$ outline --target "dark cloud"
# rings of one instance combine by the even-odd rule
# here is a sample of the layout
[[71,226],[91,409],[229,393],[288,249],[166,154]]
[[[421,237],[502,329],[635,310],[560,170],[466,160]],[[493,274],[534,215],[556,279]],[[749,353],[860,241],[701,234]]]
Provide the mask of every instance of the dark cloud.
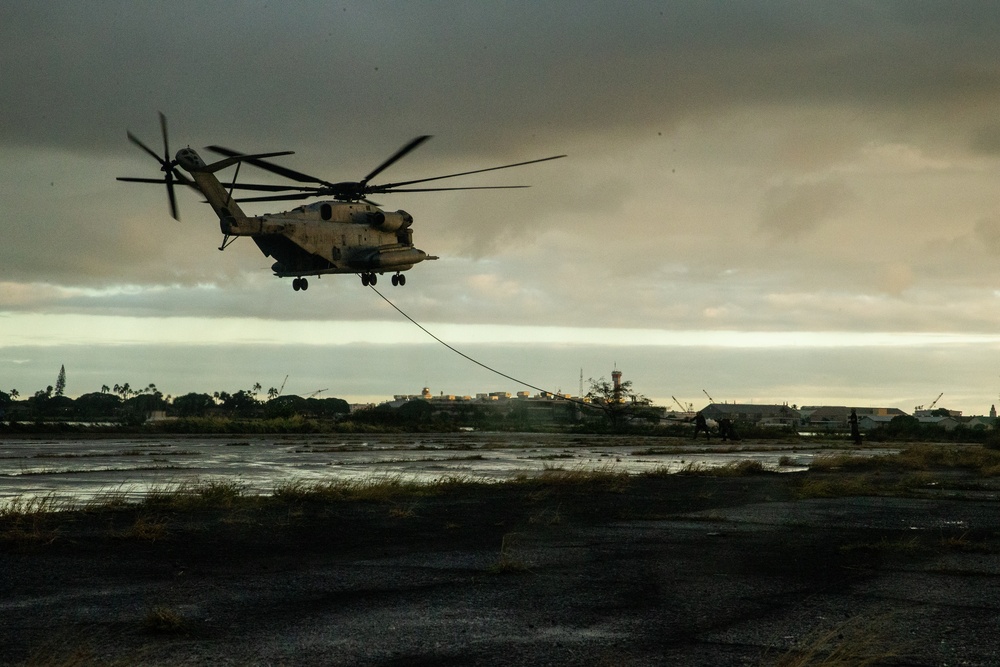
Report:
[[998,85],[993,30],[1000,22],[992,3],[805,3],[793,2],[485,3],[338,3],[50,2],[43,5],[22,0],[5,4],[0,30],[5,66],[0,92],[6,101],[0,114],[0,141],[6,145],[56,145],[81,150],[124,151],[122,128],[155,130],[155,110],[167,112],[180,139],[340,151],[356,156],[375,139],[394,136],[399,143],[421,131],[453,135],[449,147],[493,156],[518,144],[560,144],[579,132],[636,133],[652,126],[665,131],[681,120],[736,106],[765,102],[788,104],[812,100],[869,108],[904,108],[932,104],[952,109],[996,100]]
[[[0,7],[0,46],[5,64],[0,79],[0,209],[6,237],[0,248],[0,282],[37,285],[45,308],[65,312],[262,316],[283,319],[383,317],[354,278],[323,279],[306,296],[269,277],[269,261],[247,242],[218,253],[218,223],[196,195],[179,193],[183,222],[169,220],[163,188],[116,183],[118,175],[156,176],[158,165],[124,138],[128,128],[159,151],[158,110],[169,115],[172,147],[218,143],[245,150],[296,150],[282,163],[332,181],[359,178],[413,136],[431,132],[436,138],[392,168],[389,178],[403,180],[564,153],[566,160],[470,179],[462,184],[531,184],[531,190],[388,197],[381,203],[413,213],[416,244],[443,259],[417,267],[403,298],[424,317],[442,321],[594,324],[616,321],[654,327],[847,325],[835,310],[770,310],[767,299],[835,283],[846,293],[911,293],[933,266],[919,256],[944,224],[989,220],[996,203],[967,193],[993,180],[979,160],[1000,150],[994,115],[1000,91],[994,33],[1000,22],[994,3],[705,1],[675,2],[348,3],[14,2]],[[946,257],[950,280],[960,281],[968,265],[957,250]],[[881,327],[883,315],[859,311],[849,322]],[[995,230],[985,221],[976,232],[988,248]],[[809,239],[793,247],[770,243],[775,237]],[[934,170],[950,170],[953,181],[934,181]],[[65,296],[57,286],[94,289]],[[270,178],[244,168],[240,178]],[[979,275],[994,275],[983,259]]]

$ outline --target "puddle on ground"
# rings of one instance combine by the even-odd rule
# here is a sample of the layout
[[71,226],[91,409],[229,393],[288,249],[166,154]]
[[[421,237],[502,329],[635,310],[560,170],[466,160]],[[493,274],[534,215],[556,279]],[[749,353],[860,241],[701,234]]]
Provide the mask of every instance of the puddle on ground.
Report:
[[[675,472],[691,467],[717,467],[745,460],[756,460],[769,469],[791,472],[803,470],[814,457],[829,453],[830,449],[807,449],[768,442],[739,444],[695,442],[678,438],[636,438],[573,434],[465,433],[450,434],[254,436],[130,438],[44,440],[10,439],[0,441],[0,500],[51,495],[83,501],[111,491],[140,495],[148,491],[222,478],[239,481],[255,492],[268,493],[278,485],[298,480],[305,483],[391,476],[419,482],[452,477],[491,481],[542,473],[547,469],[586,470],[611,470],[635,473],[663,470]],[[865,450],[864,455],[888,452]]]

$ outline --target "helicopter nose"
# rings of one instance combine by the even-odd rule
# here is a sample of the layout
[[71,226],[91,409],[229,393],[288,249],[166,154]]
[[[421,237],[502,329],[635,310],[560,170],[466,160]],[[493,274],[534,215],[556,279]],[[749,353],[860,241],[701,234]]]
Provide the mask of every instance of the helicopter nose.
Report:
[[182,149],[177,152],[176,157],[177,163],[189,171],[198,169],[205,166],[204,162],[195,150],[188,147]]

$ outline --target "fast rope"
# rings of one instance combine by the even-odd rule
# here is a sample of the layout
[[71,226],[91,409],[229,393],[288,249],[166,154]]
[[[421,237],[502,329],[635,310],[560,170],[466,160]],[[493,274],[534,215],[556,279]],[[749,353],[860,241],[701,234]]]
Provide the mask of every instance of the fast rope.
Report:
[[438,337],[406,313],[385,296],[373,285],[368,286],[373,291],[401,315],[437,342],[456,354],[486,370],[519,384],[534,389],[540,393],[547,394],[566,401],[590,408],[596,407],[594,404],[588,403],[566,396],[554,393],[502,372],[464,353]]

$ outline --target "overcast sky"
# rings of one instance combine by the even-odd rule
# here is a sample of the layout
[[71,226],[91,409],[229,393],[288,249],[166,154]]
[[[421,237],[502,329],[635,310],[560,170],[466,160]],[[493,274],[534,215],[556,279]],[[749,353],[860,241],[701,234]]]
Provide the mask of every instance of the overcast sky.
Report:
[[[435,136],[381,176],[396,182],[566,153],[562,160],[459,179],[453,185],[531,185],[530,189],[379,196],[381,205],[411,212],[416,246],[442,259],[415,266],[402,289],[380,281],[379,290],[428,329],[467,353],[532,385],[577,394],[581,378],[609,377],[616,363],[638,391],[663,404],[717,401],[893,406],[909,411],[945,392],[939,405],[981,415],[1000,399],[1000,122],[1000,4],[993,2],[377,2],[9,2],[0,7],[0,388],[28,395],[53,383],[64,363],[70,396],[98,390],[104,384],[158,385],[166,394],[278,386],[289,375],[285,392],[375,400],[428,387],[437,395],[527,388],[481,369],[435,343],[352,276],[313,278],[308,292],[296,292],[268,271],[271,263],[245,238],[221,253],[217,219],[192,191],[178,191],[182,221],[172,220],[163,188],[117,182],[115,176],[158,176],[158,165],[125,138],[128,129],[159,150],[158,111],[169,118],[172,149],[218,144],[252,152],[294,150],[280,163],[331,181],[359,179],[415,135]],[[253,214],[286,208],[274,203],[245,206]],[[240,178],[270,179],[247,166]]]

